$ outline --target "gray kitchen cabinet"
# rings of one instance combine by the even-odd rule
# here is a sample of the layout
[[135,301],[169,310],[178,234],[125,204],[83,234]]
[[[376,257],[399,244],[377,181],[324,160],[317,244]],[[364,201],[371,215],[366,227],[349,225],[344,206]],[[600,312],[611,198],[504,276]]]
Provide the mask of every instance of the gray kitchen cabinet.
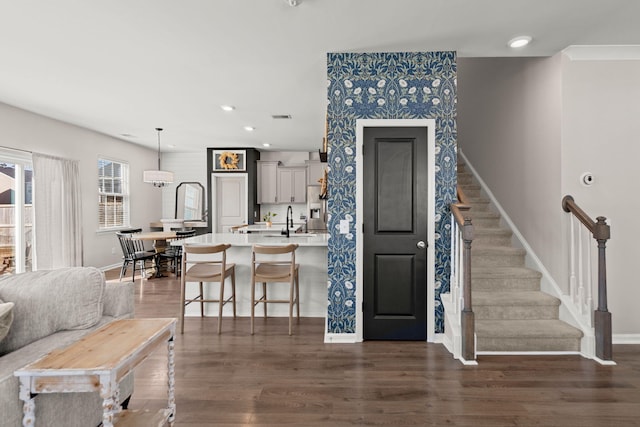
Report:
[[257,160],[257,204],[273,204],[278,202],[278,169],[279,161],[263,161]]
[[287,204],[292,203],[306,203],[307,169],[306,167],[279,167],[277,170],[277,203]]

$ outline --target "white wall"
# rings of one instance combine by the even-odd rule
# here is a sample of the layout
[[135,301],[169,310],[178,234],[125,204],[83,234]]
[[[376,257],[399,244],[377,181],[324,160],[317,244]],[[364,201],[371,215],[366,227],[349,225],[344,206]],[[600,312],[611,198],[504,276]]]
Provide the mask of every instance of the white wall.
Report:
[[[205,148],[202,152],[163,153],[161,160],[162,168],[174,172],[174,183],[163,188],[162,191],[162,216],[155,219],[157,220],[164,218],[175,218],[175,195],[176,187],[182,182],[201,182],[207,194],[207,152]],[[204,206],[207,207],[207,201],[210,195],[206,194],[205,197]]]
[[468,158],[546,267],[556,279],[563,277],[566,265],[563,258],[561,228],[563,212],[561,208],[561,149],[560,138],[561,115],[560,56],[549,58],[458,58],[458,135],[459,147]]
[[[637,214],[640,210],[640,200],[635,193],[640,157],[640,59],[620,61],[612,60],[571,60],[564,55],[562,78],[563,108],[561,189],[564,194],[571,194],[579,205],[592,217],[606,216],[611,227],[611,238],[607,245],[607,272],[609,309],[612,313],[614,334],[640,334],[640,310],[636,309],[640,298],[640,281],[634,267],[637,261],[639,233],[637,223]],[[595,183],[590,187],[584,187],[579,182],[580,175],[586,171],[594,173]]]
[[131,225],[147,228],[150,221],[158,217],[161,207],[161,191],[142,181],[143,170],[157,168],[157,152],[89,130],[48,118],[0,103],[0,146],[36,152],[79,161],[81,183],[83,220],[83,265],[88,266],[103,267],[121,263],[122,253],[114,233],[98,233],[97,176],[97,160],[100,155],[128,162],[130,166]]

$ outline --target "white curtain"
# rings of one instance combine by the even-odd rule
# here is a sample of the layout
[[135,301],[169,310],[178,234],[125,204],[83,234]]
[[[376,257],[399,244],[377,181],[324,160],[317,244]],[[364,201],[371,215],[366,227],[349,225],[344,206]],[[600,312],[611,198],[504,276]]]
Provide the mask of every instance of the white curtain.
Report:
[[37,270],[44,270],[78,266],[82,266],[82,240],[81,197],[78,161],[58,158],[41,154],[33,153],[34,212],[35,216],[34,232],[35,260]]

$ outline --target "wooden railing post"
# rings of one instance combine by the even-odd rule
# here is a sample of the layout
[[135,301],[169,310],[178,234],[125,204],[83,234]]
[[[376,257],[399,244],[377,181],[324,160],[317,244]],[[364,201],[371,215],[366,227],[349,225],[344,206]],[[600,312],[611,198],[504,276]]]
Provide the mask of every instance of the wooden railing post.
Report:
[[467,361],[471,361],[476,359],[475,348],[475,319],[472,307],[471,252],[471,247],[473,239],[473,228],[472,221],[468,214],[471,208],[469,204],[466,196],[459,186],[457,192],[459,203],[455,203],[451,205],[451,210],[455,221],[458,225],[463,243],[462,257],[463,261],[462,293],[463,303],[462,309],[460,315],[461,337],[461,356]]
[[605,253],[607,240],[610,238],[610,226],[606,224],[606,217],[598,216],[593,232],[594,237],[598,243],[598,307],[594,314],[594,324],[596,339],[596,356],[603,360],[612,360],[612,331],[611,314],[608,310],[607,303],[606,262],[606,257]]
[[465,360],[475,360],[475,319],[472,307],[471,276],[471,246],[473,238],[473,227],[469,217],[465,217],[462,229],[462,237],[464,245],[463,250],[464,269],[463,272],[463,307],[461,317],[462,348],[461,349],[462,355]]

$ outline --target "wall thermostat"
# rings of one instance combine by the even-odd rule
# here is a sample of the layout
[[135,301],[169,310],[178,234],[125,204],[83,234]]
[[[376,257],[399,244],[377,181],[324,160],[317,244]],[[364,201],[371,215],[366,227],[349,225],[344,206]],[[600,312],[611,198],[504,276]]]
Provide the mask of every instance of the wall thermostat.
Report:
[[590,186],[594,184],[594,178],[593,174],[589,172],[586,172],[582,174],[580,178],[580,182],[585,186]]

